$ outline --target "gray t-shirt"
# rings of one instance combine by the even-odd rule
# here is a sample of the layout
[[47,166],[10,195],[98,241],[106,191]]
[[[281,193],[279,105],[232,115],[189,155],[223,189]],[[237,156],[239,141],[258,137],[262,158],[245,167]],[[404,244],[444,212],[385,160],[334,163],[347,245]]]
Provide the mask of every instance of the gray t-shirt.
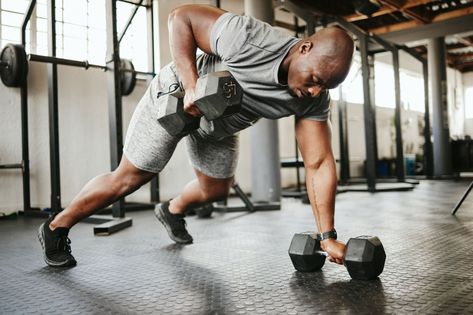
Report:
[[328,91],[324,91],[316,98],[298,98],[291,95],[287,86],[279,83],[278,78],[279,67],[290,49],[298,42],[297,38],[291,37],[252,17],[236,15],[226,12],[216,21],[211,31],[210,44],[213,55],[203,54],[197,58],[197,67],[199,75],[215,71],[227,70],[232,74],[242,87],[244,93],[240,112],[234,115],[217,120],[207,129],[207,133],[213,133],[217,136],[230,135],[250,126],[260,118],[276,119],[292,115],[317,120],[324,121],[328,118],[330,98]]

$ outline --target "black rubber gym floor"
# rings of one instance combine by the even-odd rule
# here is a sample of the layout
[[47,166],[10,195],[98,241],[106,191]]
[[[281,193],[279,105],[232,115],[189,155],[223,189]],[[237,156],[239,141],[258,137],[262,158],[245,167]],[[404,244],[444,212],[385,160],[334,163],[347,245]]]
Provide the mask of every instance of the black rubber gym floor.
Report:
[[341,240],[345,241],[351,236],[370,234],[378,235],[384,244],[387,256],[385,268],[379,279],[372,281],[352,281],[344,267],[327,262],[322,271],[311,273],[295,273],[287,252],[293,233],[313,229],[314,223],[310,208],[296,199],[283,199],[283,211],[214,214],[212,219],[188,218],[188,227],[194,238],[194,245],[175,246],[150,211],[128,213],[134,220],[132,227],[107,237],[94,237],[91,224],[80,223],[71,232],[72,248],[78,264],[75,268],[59,270],[47,267],[43,261],[36,233],[42,220],[33,218],[0,221],[0,314],[20,313],[77,314],[336,314],[393,313],[398,314],[417,313],[426,314],[473,313],[473,246],[473,194],[467,198],[455,218],[449,212],[468,185],[468,181],[422,181],[413,191],[376,193],[349,192],[337,195],[336,226]]

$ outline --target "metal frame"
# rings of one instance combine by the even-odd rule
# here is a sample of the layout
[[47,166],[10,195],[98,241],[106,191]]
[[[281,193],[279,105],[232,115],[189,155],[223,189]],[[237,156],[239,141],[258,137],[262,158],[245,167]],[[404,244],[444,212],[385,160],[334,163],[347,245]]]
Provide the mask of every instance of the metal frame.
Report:
[[[48,48],[51,56],[44,56],[32,54],[28,56],[29,60],[48,63],[49,132],[50,138],[51,212],[56,213],[62,211],[61,202],[58,113],[57,64],[86,68],[96,68],[108,71],[109,91],[109,107],[111,115],[109,115],[111,146],[111,161],[112,169],[117,166],[121,156],[122,136],[120,77],[120,72],[115,70],[120,68],[120,61],[118,51],[118,40],[116,30],[116,0],[108,0],[106,4],[107,16],[112,16],[107,21],[107,43],[113,48],[108,50],[107,66],[96,65],[85,62],[66,59],[56,57],[55,26],[55,0],[48,0],[47,4],[48,10]],[[21,96],[22,104],[22,150],[23,160],[21,164],[0,165],[0,169],[13,168],[23,168],[24,207],[25,214],[39,215],[38,211],[30,211],[30,196],[28,136],[27,95],[27,86],[22,88]],[[131,219],[124,219],[125,211],[125,205],[123,201],[112,206],[113,220],[107,219],[105,224],[94,229],[97,235],[110,234],[132,224]],[[25,30],[37,1],[32,0],[22,25],[22,42],[25,46]],[[152,38],[150,48],[153,72],[134,71],[139,74],[154,75],[154,49]],[[127,207],[137,210],[153,208],[148,204],[134,204]],[[146,6],[152,17],[152,6]],[[151,33],[154,38],[151,20]],[[95,220],[93,215],[90,220]],[[131,23],[132,17],[127,23]],[[138,6],[143,2],[139,4],[133,3]],[[99,219],[104,222],[103,218]]]
[[393,65],[394,77],[395,99],[395,121],[396,143],[396,176],[399,182],[405,182],[405,172],[404,161],[403,144],[401,122],[401,100],[400,93],[399,56],[399,52],[398,48],[394,45],[390,43],[375,35],[371,35],[372,39],[379,44],[386,50],[391,52]]
[[473,181],[472,181],[467,189],[462,196],[453,209],[451,214],[454,215],[455,215],[458,210],[470,192],[473,188]]
[[[375,53],[380,52],[371,50],[370,42],[374,41],[384,48],[382,51],[388,50],[393,53],[393,65],[395,69],[396,121],[396,147],[398,152],[396,161],[397,167],[397,179],[399,183],[398,187],[389,183],[388,190],[402,190],[411,189],[415,186],[405,182],[404,171],[404,163],[402,155],[402,138],[400,126],[400,98],[399,75],[399,61],[397,47],[390,43],[376,36],[367,33],[363,30],[355,25],[348,22],[340,17],[328,15],[318,16],[303,8],[291,0],[279,0],[279,5],[284,7],[308,23],[316,24],[318,20],[322,25],[331,24],[337,24],[351,33],[355,35],[358,39],[358,47],[361,55],[363,83],[365,132],[366,163],[365,168],[366,172],[367,190],[371,192],[386,191],[386,187],[377,187],[376,171],[377,153],[376,124],[375,116],[376,110],[374,102],[374,84],[373,57]],[[361,189],[356,189],[356,191],[364,191]]]
[[430,121],[429,91],[428,82],[429,82],[428,65],[427,60],[423,56],[413,49],[404,45],[398,47],[422,63],[423,74],[424,84],[424,101],[425,105],[424,122],[425,120],[423,133],[424,135],[424,168],[427,178],[432,179],[433,177],[433,151],[430,128],[431,128]]
[[142,4],[142,0],[140,0],[140,3],[132,2],[134,1],[124,0],[114,0],[117,2],[121,2],[126,3],[137,6],[145,7],[149,8],[151,6],[149,5]]
[[[31,210],[30,176],[29,155],[29,142],[28,119],[28,86],[26,82],[20,89],[21,109],[21,123],[22,145],[22,167],[23,197],[23,211],[26,212]],[[26,28],[27,24],[31,17],[33,11],[36,4],[36,0],[32,0],[30,3],[22,24],[21,31],[22,44],[24,48],[26,44]]]
[[119,36],[118,37],[118,43],[122,43],[121,42],[133,20],[140,6],[142,6],[143,0],[140,0],[140,2],[136,4],[134,9],[130,15],[130,16],[123,30]]
[[[147,18],[148,40],[148,64],[154,74],[155,69],[154,38],[154,17],[153,6],[148,7],[146,12],[147,14]],[[160,193],[160,189],[159,174],[158,174],[150,181],[150,191],[151,201],[157,203],[161,201]]]
[[[50,150],[50,175],[51,181],[50,185],[51,191],[51,211],[56,214],[62,210],[61,205],[60,168],[59,145],[58,114],[58,97],[57,64],[53,63],[47,63],[48,81],[48,102]],[[56,55],[56,19],[55,0],[47,0],[48,18],[47,22],[48,28],[48,50],[50,55],[54,58]]]
[[237,195],[241,200],[245,206],[228,206],[226,200],[222,202],[216,202],[212,204],[212,209],[217,212],[241,212],[248,211],[246,212],[264,211],[281,210],[280,203],[274,202],[252,202],[235,181],[232,185],[233,189]]
[[350,177],[349,158],[348,132],[347,109],[343,94],[343,88],[341,84],[339,87],[339,99],[337,104],[338,106],[338,114],[339,136],[340,158],[340,184],[347,184]]

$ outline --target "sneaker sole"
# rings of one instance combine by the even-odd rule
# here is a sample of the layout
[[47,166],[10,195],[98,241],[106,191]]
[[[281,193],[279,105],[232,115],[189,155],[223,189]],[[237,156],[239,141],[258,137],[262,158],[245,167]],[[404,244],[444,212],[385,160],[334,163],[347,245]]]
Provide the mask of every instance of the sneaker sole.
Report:
[[174,235],[171,228],[164,219],[164,215],[162,212],[161,207],[158,206],[156,210],[155,208],[155,215],[157,218],[165,228],[170,238],[175,242],[179,244],[190,244],[194,241],[193,240],[189,241],[186,241],[176,237]]
[[74,266],[77,264],[76,263],[69,261],[61,262],[59,263],[48,259],[46,255],[45,247],[44,242],[44,223],[38,228],[38,232],[37,234],[38,238],[43,250],[43,258],[47,265],[51,266],[52,267],[65,267]]

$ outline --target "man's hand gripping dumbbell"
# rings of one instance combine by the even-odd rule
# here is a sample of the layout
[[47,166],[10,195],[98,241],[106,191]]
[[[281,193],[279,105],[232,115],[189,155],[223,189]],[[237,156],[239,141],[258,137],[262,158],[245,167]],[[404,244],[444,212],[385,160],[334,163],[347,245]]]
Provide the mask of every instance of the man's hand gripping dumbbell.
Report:
[[200,77],[197,81],[195,90],[191,91],[184,91],[178,87],[175,92],[167,94],[163,94],[159,96],[165,98],[162,107],[159,109],[158,120],[161,125],[170,135],[177,136],[183,136],[198,128],[202,114],[209,121],[231,115],[239,111],[243,94],[241,87],[228,71],[220,71],[207,74]]

